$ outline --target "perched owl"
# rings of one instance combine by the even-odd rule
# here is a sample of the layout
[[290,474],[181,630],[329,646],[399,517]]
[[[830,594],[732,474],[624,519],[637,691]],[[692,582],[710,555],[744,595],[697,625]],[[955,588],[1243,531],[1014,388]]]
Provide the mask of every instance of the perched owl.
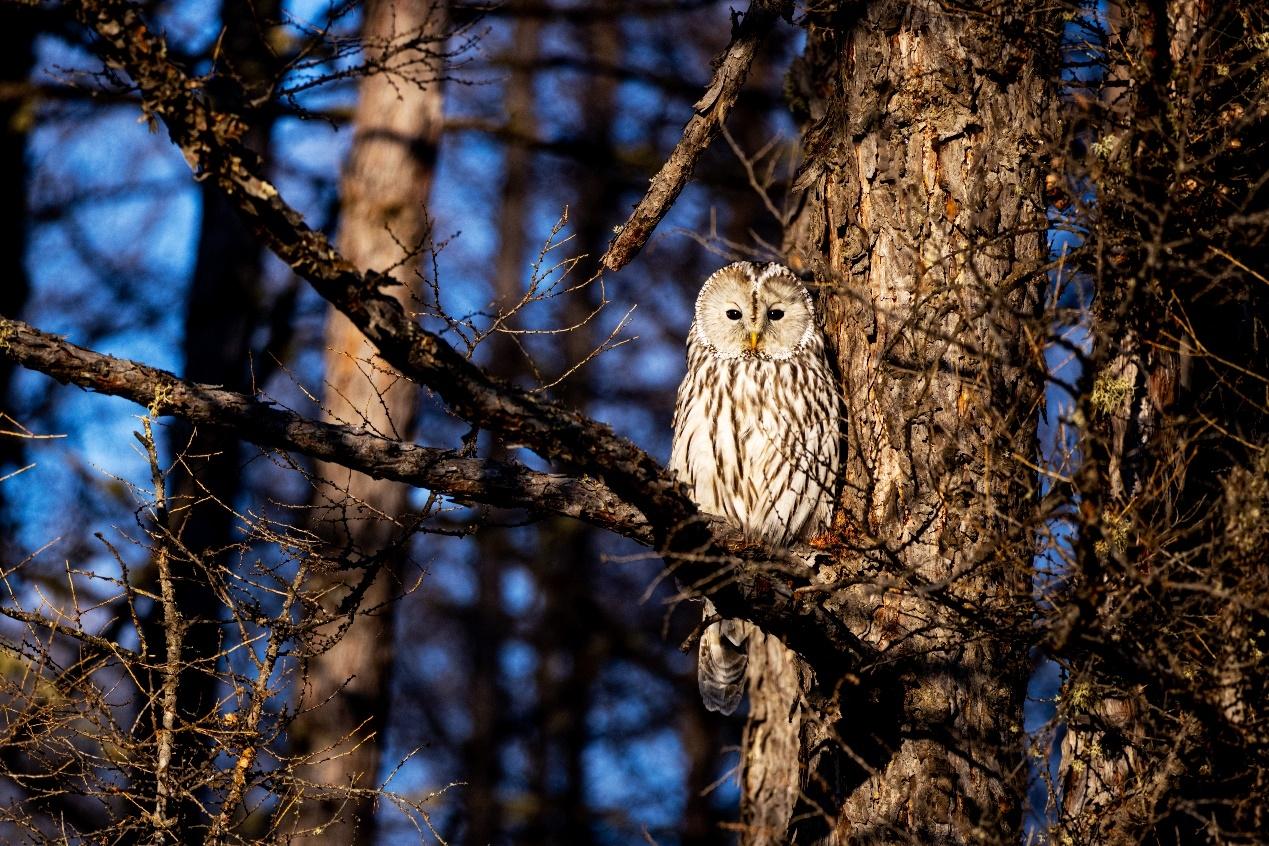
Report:
[[[839,455],[839,403],[836,382],[827,363],[809,292],[786,267],[742,262],[723,267],[707,279],[699,293],[687,345],[687,372],[677,394],[670,468],[690,487],[701,510],[725,518],[752,540],[778,547],[811,537],[829,528]],[[737,619],[709,625],[700,641],[698,682],[707,709],[732,714],[743,694],[751,625]],[[705,615],[716,613],[707,601]]]

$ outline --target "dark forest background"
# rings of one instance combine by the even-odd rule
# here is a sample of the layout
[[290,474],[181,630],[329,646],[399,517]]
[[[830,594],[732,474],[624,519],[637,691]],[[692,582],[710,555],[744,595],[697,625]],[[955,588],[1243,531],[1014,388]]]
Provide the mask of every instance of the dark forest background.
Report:
[[[711,57],[727,44],[731,25],[726,3],[609,2],[558,5],[526,0],[488,7],[464,3],[445,10],[444,80],[408,73],[395,84],[440,87],[444,116],[432,157],[431,191],[410,200],[426,211],[429,243],[419,273],[438,288],[444,309],[483,328],[534,283],[544,291],[516,317],[522,330],[585,324],[572,333],[501,337],[476,349],[475,360],[530,387],[554,381],[600,345],[614,346],[566,377],[555,392],[665,459],[690,307],[700,280],[728,257],[770,258],[781,228],[728,144],[717,143],[640,263],[615,280],[587,284],[625,209],[637,200],[709,79]],[[614,843],[725,842],[717,822],[733,816],[739,723],[705,715],[696,692],[694,659],[676,648],[695,624],[696,606],[668,606],[673,587],[649,588],[662,565],[639,547],[565,519],[527,520],[522,512],[440,506],[414,489],[402,511],[432,518],[411,533],[385,603],[371,610],[383,632],[363,660],[391,665],[369,698],[382,706],[378,773],[409,798],[432,796],[433,825],[462,842]],[[212,187],[200,187],[163,133],[139,119],[136,99],[89,75],[99,67],[83,35],[56,10],[5,6],[4,15],[4,249],[4,312],[96,349],[300,407],[322,393],[327,305],[256,243]],[[336,234],[359,81],[357,46],[367,12],[358,4],[227,2],[154,3],[146,13],[190,70],[299,89],[253,110],[254,141],[279,189],[319,229]],[[31,554],[47,584],[23,580],[14,591],[47,591],[50,604],[65,602],[64,562],[85,573],[114,566],[115,551],[139,572],[152,565],[150,551],[124,540],[138,525],[132,485],[149,486],[145,452],[136,445],[137,409],[120,400],[54,390],[44,377],[3,364],[8,424],[65,436],[57,440],[0,439],[6,472],[36,464],[2,485],[7,567]],[[213,453],[215,499],[197,543],[245,559],[280,555],[227,512],[292,522],[311,491],[305,480],[249,445],[164,423],[156,428],[161,460]],[[769,41],[729,124],[735,148],[783,181],[791,174],[792,124],[781,98],[781,72],[796,46],[796,31],[785,27]],[[412,426],[425,442],[460,439],[469,429],[425,396]],[[413,826],[387,803],[378,806],[376,843],[398,843]],[[270,708],[293,705],[281,694]]]

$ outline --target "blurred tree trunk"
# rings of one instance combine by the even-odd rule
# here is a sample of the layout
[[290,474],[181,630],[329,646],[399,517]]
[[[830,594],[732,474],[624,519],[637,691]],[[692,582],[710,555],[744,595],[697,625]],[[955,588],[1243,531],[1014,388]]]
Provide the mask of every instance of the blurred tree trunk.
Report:
[[[390,690],[396,603],[409,541],[401,521],[408,509],[409,487],[321,464],[315,527],[331,543],[331,560],[342,568],[323,575],[315,587],[331,620],[318,634],[328,638],[325,650],[309,658],[302,678],[301,715],[292,726],[293,751],[309,763],[301,773],[315,783],[336,787],[299,805],[296,826],[298,843],[367,844],[374,840],[374,796],[340,794],[338,787],[377,788]],[[382,73],[363,78],[352,126],[353,143],[341,185],[342,200],[338,248],[357,267],[388,272],[402,284],[399,296],[406,300],[418,287],[418,252],[429,236],[426,209],[441,127],[445,10],[438,0],[371,0],[364,9],[363,37],[367,51],[391,51],[393,65],[410,67],[406,74]],[[327,417],[409,440],[419,401],[416,387],[379,360],[371,346],[345,317],[331,309],[326,328],[326,389],[323,402]],[[339,607],[360,589],[365,593],[348,608]]]
[[[798,760],[791,761],[754,731],[749,734],[748,761],[761,760],[769,780],[800,780],[800,794],[790,831],[748,830],[744,843],[1018,843],[1023,789],[1022,710],[1027,668],[1025,634],[1033,549],[1034,474],[1022,461],[1035,454],[1035,423],[1042,396],[1043,360],[1027,340],[1027,321],[1037,316],[1046,255],[1041,126],[1049,116],[1049,78],[1058,34],[1031,1],[980,15],[935,2],[883,0],[809,15],[807,46],[786,87],[804,128],[803,206],[785,235],[791,263],[825,285],[819,294],[842,379],[847,439],[838,535],[852,550],[822,577],[864,581],[843,591],[859,614],[846,619],[886,656],[881,666],[848,668],[857,678],[822,679],[802,702]],[[763,806],[746,808],[744,820],[764,820]]]
[[[0,228],[0,280],[0,315],[21,318],[30,292],[29,278],[26,271],[27,227],[27,188],[28,170],[26,158],[27,138],[35,117],[34,97],[10,96],[0,101],[0,180],[0,215],[10,223]],[[27,83],[34,63],[35,9],[7,4],[0,8],[0,85],[16,89]],[[16,559],[15,520],[5,496],[6,487],[0,484],[0,561],[9,567]],[[11,382],[15,368],[11,360],[0,361],[0,414],[8,414],[14,421],[0,417],[0,429],[15,430],[17,417]],[[24,466],[24,449],[21,439],[0,434],[0,476]]]
[[[622,622],[600,618],[600,583],[594,576],[600,554],[594,530],[573,520],[554,519],[542,522],[535,570],[542,593],[543,605],[535,638],[540,657],[538,680],[540,713],[535,785],[542,804],[531,843],[583,845],[596,842],[592,807],[587,798],[586,752],[592,740],[589,719],[597,678],[613,646],[610,628]],[[594,73],[576,90],[581,118],[580,139],[590,161],[573,171],[574,196],[569,205],[575,252],[586,256],[573,270],[567,287],[582,285],[600,269],[597,260],[610,236],[604,214],[620,191],[612,127],[617,113],[616,81],[610,74]],[[588,284],[561,297],[559,325],[578,327],[561,336],[562,367],[569,368],[585,360],[599,340],[590,317],[599,304],[595,284]],[[586,23],[578,33],[588,61],[600,66],[620,66],[623,58],[619,29],[611,3],[599,2],[595,8],[613,12]],[[552,392],[567,405],[587,413],[595,400],[594,361],[569,374]]]
[[[173,583],[175,603],[184,626],[178,694],[179,723],[174,733],[173,771],[183,773],[185,798],[180,811],[178,839],[191,843],[206,811],[192,795],[211,754],[203,734],[186,730],[204,720],[217,704],[215,666],[222,648],[220,622],[223,607],[214,586],[222,582],[225,569],[235,568],[235,507],[242,487],[240,443],[231,433],[210,428],[196,429],[178,421],[170,430],[169,448],[179,460],[169,482],[173,530],[191,557],[179,563]],[[201,183],[201,214],[196,260],[185,309],[183,349],[186,379],[251,393],[250,363],[252,336],[260,322],[262,249],[250,228],[211,180]],[[279,3],[224,0],[221,6],[222,33],[215,85],[209,87],[219,108],[242,116],[248,128],[247,143],[267,161],[272,118],[249,108],[247,101],[273,84],[277,64],[268,43],[268,32],[278,19]],[[154,657],[165,655],[166,643],[162,605],[156,602],[141,622]],[[147,718],[138,725],[147,735],[156,729]],[[158,691],[159,681],[155,674],[149,690]],[[153,699],[148,706],[158,718]]]
[[[694,671],[684,681],[684,695],[690,697],[678,720],[678,730],[687,765],[681,842],[686,846],[725,846],[734,842],[733,835],[723,827],[724,816],[713,799],[713,792],[719,788],[719,763],[724,757],[724,747],[720,741],[720,728],[717,714],[706,711],[701,704]],[[727,759],[734,759],[734,751]]]
[[[510,625],[503,608],[502,582],[505,569],[524,554],[511,537],[511,530],[490,527],[477,535],[476,594],[464,627],[472,676],[467,698],[472,728],[463,745],[465,842],[472,844],[497,843],[511,824],[498,790],[504,779],[503,756],[511,733],[511,710],[502,691],[499,655]],[[503,175],[497,214],[499,240],[491,279],[495,306],[501,311],[509,310],[522,297],[529,259],[527,229],[535,183],[532,157],[526,141],[536,133],[535,61],[538,56],[541,18],[531,15],[517,18],[513,29],[510,72],[505,83],[503,107],[509,133],[502,160]],[[488,340],[489,371],[502,378],[513,382],[525,372],[525,355],[511,335],[498,334]],[[532,799],[522,804],[524,816],[532,818],[540,806]],[[506,457],[506,452],[497,444],[491,445],[491,457]],[[520,4],[511,3],[509,9],[514,15]]]

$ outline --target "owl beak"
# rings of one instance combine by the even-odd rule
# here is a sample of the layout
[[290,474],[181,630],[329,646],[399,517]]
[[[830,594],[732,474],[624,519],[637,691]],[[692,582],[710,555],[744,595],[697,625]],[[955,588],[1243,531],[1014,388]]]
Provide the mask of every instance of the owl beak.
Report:
[[749,334],[749,350],[752,352],[757,352],[759,348],[759,332],[755,330],[751,330]]

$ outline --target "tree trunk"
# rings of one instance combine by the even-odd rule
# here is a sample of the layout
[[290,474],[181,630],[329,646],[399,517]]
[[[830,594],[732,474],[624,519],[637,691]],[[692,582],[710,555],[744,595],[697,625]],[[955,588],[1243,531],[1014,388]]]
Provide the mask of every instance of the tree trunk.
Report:
[[748,639],[747,692],[749,707],[742,743],[741,792],[741,810],[742,842],[751,846],[778,846],[787,842],[805,764],[801,742],[805,704],[802,698],[800,662],[797,656],[776,638],[754,628]]
[[1095,284],[1094,339],[1082,401],[1079,541],[1072,573],[1071,622],[1058,651],[1070,674],[1063,701],[1061,836],[1076,844],[1256,842],[1264,828],[1265,769],[1254,716],[1263,700],[1264,534],[1259,528],[1269,470],[1264,458],[1269,421],[1265,406],[1264,249],[1269,202],[1263,189],[1263,158],[1269,146],[1263,50],[1269,19],[1260,4],[1152,0],[1114,5],[1106,50],[1122,95],[1087,117],[1097,140],[1082,180],[1098,189],[1088,239],[1094,254],[1111,258],[1089,269]]
[[[299,805],[297,827],[299,843],[366,844],[373,842],[375,800],[370,794],[342,792],[341,788],[377,788],[393,657],[395,606],[408,545],[400,520],[408,508],[409,488],[322,463],[319,467],[317,529],[330,541],[332,560],[347,562],[349,569],[325,573],[315,586],[331,619],[319,632],[330,644],[307,662],[301,694],[302,715],[292,728],[296,751],[308,764],[303,775],[330,790]],[[363,32],[367,52],[382,51],[389,65],[407,70],[370,75],[362,81],[352,128],[355,137],[343,178],[339,249],[357,267],[388,272],[402,284],[401,298],[418,289],[417,250],[428,236],[425,205],[431,184],[442,119],[441,83],[445,13],[438,0],[373,0],[365,6]],[[390,437],[410,438],[416,415],[418,391],[375,355],[372,347],[348,320],[332,309],[326,326],[326,390],[323,402],[328,419],[364,426]],[[345,609],[339,606],[363,588],[364,594]]]
[[[1023,789],[1022,720],[1036,485],[1030,463],[1042,390],[1043,360],[1027,336],[1043,291],[1046,250],[1040,132],[1051,97],[1048,75],[1057,33],[1039,17],[1042,4],[1024,3],[1013,11],[958,11],[936,2],[884,0],[810,16],[807,46],[787,85],[804,129],[803,207],[785,235],[790,264],[817,282],[827,333],[841,373],[847,444],[837,534],[848,551],[819,575],[828,582],[860,581],[840,591],[842,615],[883,657],[875,667],[849,667],[843,679],[821,666],[807,697],[800,735],[801,790],[788,838],[800,843],[1018,843]],[[780,752],[751,732],[749,759]]]
[[[502,581],[505,568],[522,555],[509,530],[490,527],[477,534],[476,595],[464,624],[471,682],[465,696],[472,727],[462,746],[463,814],[466,825],[464,843],[490,845],[506,835],[507,815],[499,789],[504,780],[503,756],[510,733],[507,702],[500,688],[501,667],[498,657],[509,631],[503,605]],[[531,15],[517,19],[512,35],[511,66],[502,101],[510,136],[502,158],[503,175],[497,215],[499,240],[492,276],[493,300],[499,310],[509,310],[522,296],[528,259],[527,229],[533,193],[533,158],[524,140],[532,137],[537,129],[533,64],[538,54],[541,20]],[[511,382],[524,372],[524,354],[510,335],[498,334],[488,339],[489,371]],[[493,457],[506,458],[506,450],[494,443],[490,451]],[[513,14],[521,4],[512,3]]]
[[[590,713],[594,703],[594,687],[614,645],[610,627],[622,622],[604,620],[597,595],[602,581],[595,576],[601,556],[593,528],[565,519],[550,519],[540,525],[535,572],[544,603],[533,639],[540,653],[537,680],[540,736],[535,787],[541,805],[529,843],[585,845],[600,842],[599,816],[587,798],[588,778],[586,760],[592,741]],[[590,166],[573,169],[570,223],[574,227],[576,251],[587,255],[574,269],[568,287],[582,284],[599,270],[598,260],[610,235],[604,213],[620,190],[616,154],[612,133],[618,107],[616,82],[609,74],[591,74],[575,93],[582,120],[580,135]],[[599,340],[589,317],[598,306],[597,285],[591,284],[558,298],[559,325],[578,327],[560,337],[561,367],[569,368],[585,360]],[[611,0],[599,0],[594,7],[614,13],[586,23],[577,33],[589,62],[606,66],[622,66],[623,50]],[[586,414],[595,398],[594,367],[583,365],[551,390],[555,398]]]

